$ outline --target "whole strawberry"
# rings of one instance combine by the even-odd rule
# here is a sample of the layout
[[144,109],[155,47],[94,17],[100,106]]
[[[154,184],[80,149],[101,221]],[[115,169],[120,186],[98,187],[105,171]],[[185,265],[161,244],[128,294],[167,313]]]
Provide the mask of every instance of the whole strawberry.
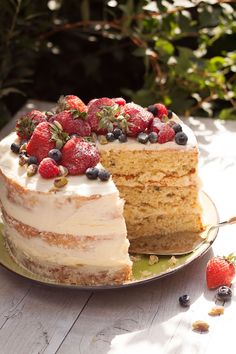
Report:
[[67,110],[59,113],[55,115],[50,118],[50,122],[57,121],[60,123],[64,131],[70,134],[76,133],[80,136],[89,136],[91,133],[91,129],[89,124],[82,113],[82,116],[81,113],[77,110]]
[[112,98],[112,100],[116,103],[121,106],[124,106],[126,103],[125,99],[121,97],[115,97],[117,98]]
[[153,119],[153,114],[142,107],[134,103],[128,103],[122,107],[122,114],[126,117],[128,125],[128,130],[127,135],[133,137],[137,137],[138,134],[147,130]]
[[62,157],[60,163],[62,166],[66,167],[71,175],[77,175],[84,174],[88,167],[94,167],[100,161],[100,156],[97,148],[92,144],[88,142],[84,141],[79,138],[74,137],[68,141],[64,146],[62,150]]
[[33,133],[27,145],[26,151],[28,155],[36,157],[38,162],[41,162],[44,158],[48,156],[49,151],[55,148],[61,148],[68,138],[68,134],[63,131],[59,124],[46,122],[41,122],[43,123],[38,124]]
[[161,128],[158,134],[158,143],[161,144],[168,142],[173,140],[175,136],[175,132],[173,128],[168,124],[164,124]]
[[19,118],[17,121],[16,126],[16,130],[17,134],[21,140],[28,140],[32,135],[34,130],[39,123],[46,121],[46,115],[43,113],[37,110],[32,110]]
[[44,158],[40,163],[38,169],[38,171],[42,177],[47,179],[49,178],[53,178],[58,176],[59,174],[59,168],[56,164],[56,163],[53,159],[49,158]]
[[66,110],[76,110],[80,112],[80,113],[85,112],[87,112],[87,107],[83,101],[78,97],[74,95],[68,95],[64,96],[60,96],[60,97],[57,104],[56,111],[59,112]]
[[229,286],[231,285],[231,283],[235,276],[235,260],[236,258],[234,254],[231,254],[226,257],[220,257],[218,256],[213,258],[208,261],[206,269],[206,278],[207,286],[210,290],[211,289],[217,288],[224,285]]
[[87,120],[91,127],[91,130],[99,134],[105,134],[107,131],[107,127],[103,128],[102,127],[102,119],[104,116],[104,124],[106,127],[106,121],[110,120],[109,119],[109,113],[111,117],[112,116],[116,115],[117,112],[118,114],[118,106],[112,99],[104,97],[104,98],[95,99],[89,102],[88,106],[87,119]]

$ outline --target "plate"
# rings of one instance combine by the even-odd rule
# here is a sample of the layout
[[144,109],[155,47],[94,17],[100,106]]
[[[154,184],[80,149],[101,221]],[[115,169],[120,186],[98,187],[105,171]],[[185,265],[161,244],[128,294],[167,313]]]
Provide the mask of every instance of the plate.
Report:
[[[171,259],[171,256],[158,256],[159,261],[151,266],[149,263],[149,256],[141,255],[137,255],[134,257],[133,270],[133,278],[131,281],[118,285],[105,285],[91,286],[63,284],[51,281],[43,278],[38,275],[34,274],[18,265],[11,257],[4,243],[4,239],[2,233],[3,225],[0,223],[0,264],[10,271],[23,277],[45,285],[55,286],[74,289],[89,290],[95,290],[114,289],[139,285],[165,277],[177,271],[190,264],[207,252],[216,238],[218,232],[218,228],[210,231],[208,236],[200,246],[192,252],[188,254],[180,256]],[[202,201],[204,220],[209,225],[218,223],[219,219],[217,210],[213,202],[206,193],[202,193]]]

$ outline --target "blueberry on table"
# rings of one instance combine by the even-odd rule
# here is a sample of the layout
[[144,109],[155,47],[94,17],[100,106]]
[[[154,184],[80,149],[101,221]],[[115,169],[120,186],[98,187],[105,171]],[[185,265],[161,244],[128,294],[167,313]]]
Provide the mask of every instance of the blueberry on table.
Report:
[[231,300],[232,296],[232,290],[227,286],[222,286],[218,288],[216,296],[217,300],[225,301],[226,302]]
[[179,304],[183,307],[189,307],[190,305],[190,296],[186,294],[185,294],[179,297]]

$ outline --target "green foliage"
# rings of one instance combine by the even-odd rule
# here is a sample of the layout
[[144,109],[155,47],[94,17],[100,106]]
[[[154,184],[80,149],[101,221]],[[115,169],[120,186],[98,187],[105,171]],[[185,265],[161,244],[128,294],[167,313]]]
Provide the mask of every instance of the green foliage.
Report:
[[173,110],[182,115],[197,115],[219,117],[223,119],[236,119],[236,5],[234,1],[189,1],[167,0],[163,1],[137,0],[118,1],[112,0],[103,1],[95,0],[44,0],[40,1],[20,0],[0,0],[0,126],[8,119],[10,114],[28,97],[54,100],[62,93],[76,93],[87,101],[94,96],[116,96],[121,94],[143,105],[148,105],[154,102],[161,101],[170,106]]

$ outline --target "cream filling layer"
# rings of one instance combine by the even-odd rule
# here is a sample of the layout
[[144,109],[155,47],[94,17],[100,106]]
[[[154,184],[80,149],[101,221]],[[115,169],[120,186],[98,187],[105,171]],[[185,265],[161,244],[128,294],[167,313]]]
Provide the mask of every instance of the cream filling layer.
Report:
[[113,267],[114,266],[123,266],[125,265],[132,266],[132,263],[129,258],[128,253],[129,241],[123,237],[109,240],[99,240],[99,242],[91,242],[91,246],[87,249],[81,249],[77,247],[70,249],[50,245],[44,241],[38,238],[34,238],[28,239],[22,236],[13,228],[5,224],[5,233],[8,240],[13,244],[15,248],[24,252],[27,256],[31,257],[33,261],[38,259],[42,262],[51,262],[59,265],[72,266],[88,265]]

